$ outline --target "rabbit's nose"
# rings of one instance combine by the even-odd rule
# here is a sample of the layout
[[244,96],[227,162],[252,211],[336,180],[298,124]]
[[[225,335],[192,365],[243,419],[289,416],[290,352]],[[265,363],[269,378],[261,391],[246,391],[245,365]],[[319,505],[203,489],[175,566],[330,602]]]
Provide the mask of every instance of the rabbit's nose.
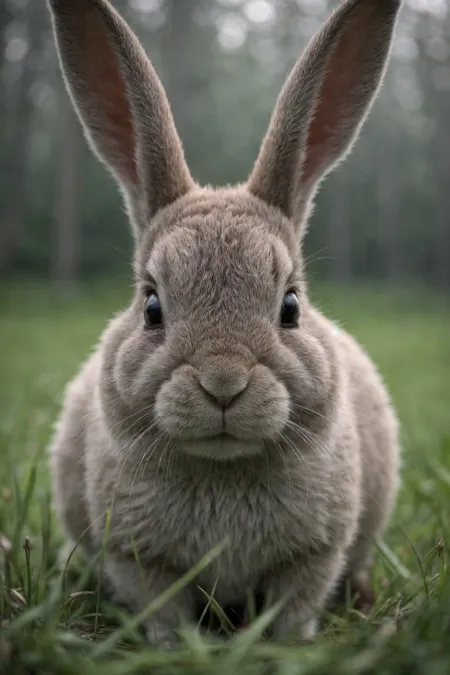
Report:
[[199,378],[199,383],[208,396],[213,399],[222,409],[226,409],[248,386],[249,374],[245,367],[236,365],[230,365],[225,368],[218,368],[211,364],[210,367],[201,372]]

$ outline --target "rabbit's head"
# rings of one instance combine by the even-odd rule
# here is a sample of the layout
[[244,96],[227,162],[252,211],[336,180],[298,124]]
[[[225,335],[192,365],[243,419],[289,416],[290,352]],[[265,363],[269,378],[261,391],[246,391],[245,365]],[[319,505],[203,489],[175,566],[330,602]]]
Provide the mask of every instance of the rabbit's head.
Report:
[[349,151],[376,94],[385,69],[400,0],[348,0],[339,6],[312,40],[282,89],[259,155],[247,183],[220,189],[199,187],[190,175],[163,87],[135,35],[106,0],[49,0],[62,68],[69,91],[92,148],[114,174],[124,196],[134,233],[136,291],[130,308],[112,322],[104,337],[100,393],[101,409],[112,430],[148,442],[149,438],[172,441],[184,452],[222,459],[261,453],[271,442],[276,444],[290,426],[307,440],[308,425],[331,419],[339,393],[341,371],[333,337],[307,303],[300,246],[311,201],[321,179]]

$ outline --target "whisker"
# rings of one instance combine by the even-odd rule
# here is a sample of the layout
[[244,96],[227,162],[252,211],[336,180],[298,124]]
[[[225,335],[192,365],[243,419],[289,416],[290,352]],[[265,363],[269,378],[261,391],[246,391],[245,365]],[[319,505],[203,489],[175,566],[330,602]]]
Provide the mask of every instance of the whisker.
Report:
[[144,407],[136,411],[125,417],[108,429],[111,433],[113,431],[119,426],[120,426],[129,419],[141,413],[145,414],[133,423],[133,425],[138,421],[139,421],[145,417],[147,413],[152,411],[153,404],[149,404]]
[[166,470],[166,487],[169,487],[170,483],[169,484],[170,474],[170,470],[175,454],[176,454],[175,443],[171,442],[169,448],[169,453],[167,465]]
[[282,434],[282,438],[284,442],[288,444],[289,447],[292,451],[302,466],[302,468],[306,470],[306,466],[305,461],[302,455],[300,450],[296,447],[295,443],[285,434]]
[[305,443],[309,445],[314,449],[322,451],[326,455],[330,456],[330,451],[329,447],[325,444],[321,436],[311,430],[301,426],[290,420],[286,423],[286,427],[296,433],[301,440]]
[[170,447],[171,439],[169,438],[164,446],[160,455],[154,479],[156,483],[156,481],[160,470],[162,465],[162,462],[164,458],[169,447]]
[[[310,255],[303,259],[303,264],[305,267],[314,262],[317,260],[323,259],[321,258],[317,258],[318,255],[326,251],[331,251],[331,247],[330,246],[326,246],[316,251],[311,253]],[[332,256],[331,257],[323,258],[324,259],[333,259]]]
[[[145,452],[143,456],[139,462],[137,467],[134,472],[128,494],[128,513],[131,521],[131,501],[133,494],[133,488],[141,467],[146,467],[158,445],[163,436],[161,431],[153,441],[150,446]],[[141,440],[142,434],[141,435],[137,440]]]
[[[292,485],[290,472],[288,464],[284,455],[283,449],[281,445],[278,440],[274,439],[273,442],[278,451],[278,453],[281,458],[284,465],[285,470],[288,481],[289,491],[290,495],[292,495]],[[283,434],[282,437],[283,439]]]
[[331,424],[332,420],[323,414],[316,410],[307,407],[300,404],[291,402],[290,405],[291,408],[306,412],[311,414],[312,415],[317,416],[323,419]]

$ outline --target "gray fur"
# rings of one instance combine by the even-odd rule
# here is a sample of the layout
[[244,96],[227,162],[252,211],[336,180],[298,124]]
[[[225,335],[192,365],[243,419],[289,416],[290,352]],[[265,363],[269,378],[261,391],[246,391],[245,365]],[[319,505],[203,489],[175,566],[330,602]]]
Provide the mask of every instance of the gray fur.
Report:
[[[98,347],[69,386],[50,453],[56,508],[70,540],[79,541],[87,557],[102,547],[106,511],[113,509],[105,568],[118,599],[138,611],[227,536],[229,547],[196,581],[225,605],[242,599],[250,586],[274,602],[286,596],[288,601],[272,627],[276,636],[292,631],[300,638],[311,638],[317,630],[317,618],[344,574],[358,590],[367,588],[372,538],[381,534],[395,505],[399,459],[397,420],[381,378],[361,346],[309,304],[300,249],[306,205],[322,176],[349,150],[384,73],[399,0],[348,0],[335,11],[294,69],[282,93],[249,184],[219,189],[197,187],[190,177],[162,87],[135,38],[106,0],[49,0],[65,79],[93,146],[115,174],[127,196],[137,237],[135,259],[135,295],[129,307],[109,323]],[[180,617],[193,620],[201,596],[195,584],[178,594],[147,624],[148,639],[162,644],[173,643]],[[284,293],[292,287],[297,288],[302,312],[298,329],[281,329],[278,321]],[[154,282],[163,306],[164,329],[150,330],[144,325],[143,302]],[[133,557],[135,544],[146,580]],[[123,115],[110,117],[118,105]],[[109,67],[102,76],[102,58]],[[332,84],[340,78],[345,88]],[[225,428],[230,436],[218,438]]]

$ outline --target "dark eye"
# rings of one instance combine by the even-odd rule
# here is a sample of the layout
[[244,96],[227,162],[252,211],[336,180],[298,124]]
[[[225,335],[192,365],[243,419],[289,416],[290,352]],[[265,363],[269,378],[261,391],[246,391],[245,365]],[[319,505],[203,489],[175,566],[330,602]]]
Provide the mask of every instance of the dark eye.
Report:
[[147,326],[154,328],[160,327],[162,324],[162,312],[160,302],[158,297],[155,293],[151,293],[146,299],[144,305],[144,315]]
[[291,290],[285,294],[281,311],[280,317],[280,321],[282,326],[288,328],[292,328],[298,326],[299,316],[299,301],[296,292]]

